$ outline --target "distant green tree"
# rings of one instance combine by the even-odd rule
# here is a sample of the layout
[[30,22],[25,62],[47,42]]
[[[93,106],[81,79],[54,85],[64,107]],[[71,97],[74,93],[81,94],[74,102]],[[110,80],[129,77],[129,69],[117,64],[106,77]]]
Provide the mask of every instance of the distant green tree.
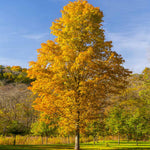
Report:
[[120,135],[124,134],[124,128],[123,128],[125,124],[126,115],[125,117],[123,113],[125,111],[120,107],[122,106],[117,105],[119,106],[115,106],[114,109],[113,107],[109,113],[109,115],[107,119],[107,127],[108,127],[110,132],[113,134],[117,134],[118,136],[118,144],[120,144]]
[[44,122],[45,118],[44,116],[44,120],[40,119],[39,119],[35,122],[32,124],[31,129],[31,133],[34,135],[40,135],[42,139],[42,144],[44,143],[43,138],[44,137],[46,137],[46,143],[47,145],[48,138],[49,136],[53,136],[55,135],[57,131],[57,127],[56,120],[52,119],[53,120],[47,120],[48,118],[50,119],[47,115],[46,118],[47,116],[46,120],[48,121],[47,124],[45,120]]
[[16,121],[12,121],[7,128],[7,133],[9,133],[13,135],[14,136],[14,140],[13,145],[16,145],[16,135],[24,135],[26,133],[26,129],[24,125],[25,124],[20,123]]
[[150,125],[150,116],[149,118],[150,110],[149,99],[150,99],[149,95],[150,95],[149,91],[150,85],[149,87],[150,79],[150,71],[147,67],[142,74],[133,74],[129,79],[128,77],[129,84],[126,90],[124,90],[121,94],[116,97],[115,96],[116,102],[115,101],[114,106],[109,113],[107,125],[108,125],[110,130],[114,133],[120,133],[121,135],[126,134],[127,136],[128,142],[131,138],[135,140],[138,146],[138,140],[147,138],[149,134]]

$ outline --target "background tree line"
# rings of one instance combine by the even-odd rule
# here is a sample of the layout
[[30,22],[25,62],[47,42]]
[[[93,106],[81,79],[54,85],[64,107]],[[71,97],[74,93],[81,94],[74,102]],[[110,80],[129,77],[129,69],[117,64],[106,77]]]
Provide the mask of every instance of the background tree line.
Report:
[[[118,137],[118,143],[120,143],[120,138],[128,140],[136,140],[138,145],[138,140],[148,140],[150,135],[150,77],[150,68],[145,68],[141,74],[133,74],[127,79],[129,83],[126,88],[127,89],[122,90],[120,94],[114,96],[112,95],[107,102],[109,101],[109,105],[103,109],[99,112],[99,116],[96,120],[92,121],[88,121],[84,127],[81,131],[81,136],[87,137],[92,136],[95,143],[98,140],[100,136],[104,139],[109,136],[113,136]],[[65,127],[65,125],[60,123],[61,117],[53,116],[46,116],[34,110],[32,107],[35,96],[33,96],[32,92],[27,89],[32,80],[27,77],[27,69],[22,68],[18,66],[8,67],[0,65],[0,84],[1,82],[0,91],[0,134],[8,136],[13,134],[14,136],[18,134],[23,135],[38,135],[43,137],[56,136],[64,136],[68,137],[74,135],[74,132]]]

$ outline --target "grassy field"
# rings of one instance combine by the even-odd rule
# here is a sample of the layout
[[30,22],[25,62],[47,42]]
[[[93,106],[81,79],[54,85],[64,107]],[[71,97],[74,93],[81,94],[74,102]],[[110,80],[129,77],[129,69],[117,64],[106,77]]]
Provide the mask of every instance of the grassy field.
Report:
[[[91,143],[87,144],[81,144],[81,150],[107,150],[112,149],[116,150],[118,149],[125,150],[129,149],[127,150],[150,150],[150,142],[139,142],[139,144],[137,147],[135,142],[128,142],[130,143],[125,142],[121,142],[119,146],[117,143],[118,142],[112,141],[108,141],[104,143],[102,142],[99,143],[94,145],[94,144]],[[18,145],[14,146],[8,145],[0,145],[0,149],[3,150],[72,150],[74,149],[74,145],[72,144],[52,144],[50,145]]]

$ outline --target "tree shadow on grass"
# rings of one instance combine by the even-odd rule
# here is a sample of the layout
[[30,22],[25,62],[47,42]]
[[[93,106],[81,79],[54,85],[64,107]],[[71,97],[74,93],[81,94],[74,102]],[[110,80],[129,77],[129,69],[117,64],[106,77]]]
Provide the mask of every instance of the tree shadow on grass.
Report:
[[69,150],[70,149],[74,149],[74,146],[70,145],[72,146],[68,145],[15,145],[17,146],[7,145],[8,146],[4,145],[0,145],[0,150],[57,150],[62,149],[63,150],[64,149]]

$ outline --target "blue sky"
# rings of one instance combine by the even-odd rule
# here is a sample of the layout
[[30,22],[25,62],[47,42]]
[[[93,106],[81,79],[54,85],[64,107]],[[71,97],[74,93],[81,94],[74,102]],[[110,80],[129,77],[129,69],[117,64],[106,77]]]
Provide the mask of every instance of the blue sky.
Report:
[[[50,27],[54,19],[61,17],[60,11],[70,0],[0,0],[1,4],[0,5],[0,65],[19,65],[23,67],[28,67],[28,61],[36,60],[37,54],[36,49],[41,48],[40,44],[47,41],[48,39],[53,40],[53,36],[50,33]],[[103,27],[105,30],[105,35],[107,40],[113,40],[113,49],[123,56],[126,61],[124,65],[135,73],[139,73],[146,67],[150,67],[150,0],[88,0],[88,2],[95,6],[100,7],[104,14],[104,19]]]

